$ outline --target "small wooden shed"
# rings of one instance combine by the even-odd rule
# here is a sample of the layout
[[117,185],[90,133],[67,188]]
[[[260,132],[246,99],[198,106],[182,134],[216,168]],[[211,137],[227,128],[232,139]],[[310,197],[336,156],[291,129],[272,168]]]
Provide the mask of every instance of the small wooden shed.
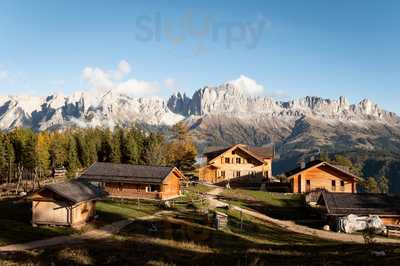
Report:
[[32,197],[32,222],[33,226],[42,224],[51,225],[58,225],[78,227],[84,224],[95,215],[95,206],[96,200],[102,197],[103,193],[96,187],[86,182],[74,180],[74,181],[52,184],[48,185],[36,193]]

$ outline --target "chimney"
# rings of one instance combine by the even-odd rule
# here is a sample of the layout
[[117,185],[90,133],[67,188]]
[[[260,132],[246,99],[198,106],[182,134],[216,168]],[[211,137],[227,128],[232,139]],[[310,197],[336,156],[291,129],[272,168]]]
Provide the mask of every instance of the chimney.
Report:
[[310,162],[316,161],[315,160],[315,155],[314,155],[310,157]]
[[300,169],[304,169],[306,166],[305,160],[303,160],[299,161],[299,163]]

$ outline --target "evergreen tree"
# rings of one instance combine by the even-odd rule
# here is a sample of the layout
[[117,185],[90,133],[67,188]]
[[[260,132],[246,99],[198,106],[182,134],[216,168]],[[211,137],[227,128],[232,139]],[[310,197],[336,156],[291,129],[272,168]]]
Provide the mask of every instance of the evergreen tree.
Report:
[[5,142],[5,138],[4,134],[0,132],[0,184],[6,182],[7,178],[7,164],[6,155]]
[[29,170],[32,171],[38,166],[38,162],[37,143],[37,139],[36,135],[33,131],[29,130],[28,129],[25,133],[25,139],[23,145],[22,156],[23,164],[24,168]]
[[68,177],[73,177],[80,166],[79,161],[77,147],[75,138],[71,135],[69,137],[68,135],[67,148],[67,153],[65,165],[67,170],[67,173]]
[[4,138],[5,159],[7,166],[7,183],[12,182],[13,176],[14,176],[15,166],[15,153],[12,142],[11,135],[12,134],[7,134]]
[[353,166],[353,164],[351,160],[342,155],[336,155],[335,158],[335,163],[342,166],[349,167],[349,168]]
[[131,131],[121,131],[120,133],[121,145],[121,160],[123,163],[134,164],[139,164],[140,160],[140,148],[135,137],[135,132]]
[[379,192],[382,193],[387,194],[389,191],[389,181],[387,177],[383,176],[381,176],[379,180],[378,187]]
[[122,129],[118,127],[117,127],[111,137],[112,139],[111,146],[112,150],[110,158],[110,161],[114,163],[121,163],[121,138],[120,140]]
[[113,145],[112,144],[112,136],[110,130],[107,129],[106,131],[102,133],[102,136],[100,149],[98,153],[98,157],[101,162],[112,162]]
[[145,164],[150,165],[164,165],[165,163],[164,148],[163,150],[164,145],[162,136],[157,134],[152,133],[146,138],[143,153],[143,157]]
[[66,160],[66,149],[65,138],[62,134],[58,133],[54,133],[51,137],[50,146],[50,156],[51,164],[52,168],[63,167]]
[[372,193],[377,193],[378,191],[378,185],[374,177],[368,177],[367,180],[366,180],[361,184],[366,191]]

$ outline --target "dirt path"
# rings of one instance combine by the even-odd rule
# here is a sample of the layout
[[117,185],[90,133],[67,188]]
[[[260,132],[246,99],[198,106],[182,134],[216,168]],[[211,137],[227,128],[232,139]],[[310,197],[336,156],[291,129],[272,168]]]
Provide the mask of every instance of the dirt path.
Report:
[[152,219],[165,212],[163,211],[151,215],[135,219],[129,219],[116,222],[102,227],[98,229],[96,229],[80,234],[75,234],[66,236],[62,236],[45,239],[21,244],[13,244],[5,246],[0,246],[0,252],[11,251],[18,251],[34,249],[41,248],[58,245],[77,244],[82,243],[87,240],[92,240],[103,239],[111,236],[117,233],[122,229],[136,220],[143,220]]
[[209,204],[208,207],[208,208],[212,210],[218,208],[222,208],[227,206],[229,205],[216,199],[219,194],[223,192],[224,188],[218,187],[216,187],[205,194]]
[[[256,211],[246,209],[236,206],[231,206],[235,210],[240,211],[247,215],[254,217],[258,219],[275,225],[290,231],[297,233],[313,236],[320,238],[337,241],[359,243],[364,243],[364,238],[360,235],[347,234],[321,230],[315,229],[309,227],[296,224],[292,221],[286,221],[273,218],[263,214]],[[220,187],[217,187],[207,193],[207,199],[209,200],[209,204],[210,208],[225,207],[227,204],[216,199],[217,196],[223,192],[224,188]],[[393,243],[400,244],[400,239],[396,239],[379,237],[375,239],[377,243]]]
[[[309,227],[296,224],[291,221],[285,221],[273,218],[258,212],[242,208],[237,206],[233,206],[232,209],[243,212],[245,214],[266,222],[270,223],[283,228],[290,231],[302,234],[313,236],[320,238],[337,241],[347,242],[364,243],[364,238],[360,235],[347,234],[334,232],[315,229]],[[386,238],[380,237],[375,239],[377,243],[393,243],[400,244],[400,240],[398,239]]]

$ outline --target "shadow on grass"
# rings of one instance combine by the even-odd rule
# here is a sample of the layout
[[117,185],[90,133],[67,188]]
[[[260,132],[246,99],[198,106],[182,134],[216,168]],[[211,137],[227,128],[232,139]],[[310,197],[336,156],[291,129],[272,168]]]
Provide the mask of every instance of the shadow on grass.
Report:
[[[145,220],[137,220],[127,227],[117,236],[101,242],[95,241],[87,241],[86,243],[73,246],[59,246],[36,251],[0,253],[0,261],[6,264],[61,265],[143,265],[147,264],[158,265],[170,264],[179,265],[329,265],[380,265],[395,264],[400,258],[400,250],[398,246],[384,245],[367,246],[363,245],[337,244],[324,244],[312,237],[295,234],[275,227],[257,223],[245,218],[241,227],[241,220],[239,214],[228,211],[229,217],[228,231],[217,231],[210,227],[211,223],[207,217],[190,209],[187,209],[161,219]],[[371,249],[386,251],[386,256],[378,259],[370,253]],[[251,240],[252,237],[267,240],[271,242],[259,242]]]
[[317,213],[309,207],[307,207],[305,201],[301,199],[296,200],[283,198],[279,199],[280,205],[269,204],[267,200],[263,201],[254,199],[249,199],[239,198],[227,196],[220,196],[219,199],[224,200],[234,205],[238,205],[245,208],[254,210],[258,212],[279,220],[289,220],[299,224],[311,226],[315,228],[321,228],[324,224]]
[[31,202],[20,200],[16,201],[10,200],[0,201],[0,245],[3,245],[15,243],[22,243],[57,236],[70,234],[74,232],[73,229],[65,227],[50,227],[48,226],[32,227],[31,222]]
[[373,250],[385,250],[387,255],[378,259],[370,253],[370,249],[359,245],[315,246],[308,246],[278,245],[267,245],[249,249],[245,248],[213,250],[207,251],[194,248],[188,244],[184,245],[180,242],[168,242],[156,241],[149,235],[147,240],[136,237],[128,237],[121,239],[111,239],[100,244],[95,241],[89,241],[83,245],[79,245],[71,247],[55,247],[35,252],[17,252],[0,254],[0,260],[9,264],[60,265],[144,265],[148,264],[155,265],[163,265],[167,264],[174,265],[390,265],[395,265],[400,260],[395,246],[378,246]]

